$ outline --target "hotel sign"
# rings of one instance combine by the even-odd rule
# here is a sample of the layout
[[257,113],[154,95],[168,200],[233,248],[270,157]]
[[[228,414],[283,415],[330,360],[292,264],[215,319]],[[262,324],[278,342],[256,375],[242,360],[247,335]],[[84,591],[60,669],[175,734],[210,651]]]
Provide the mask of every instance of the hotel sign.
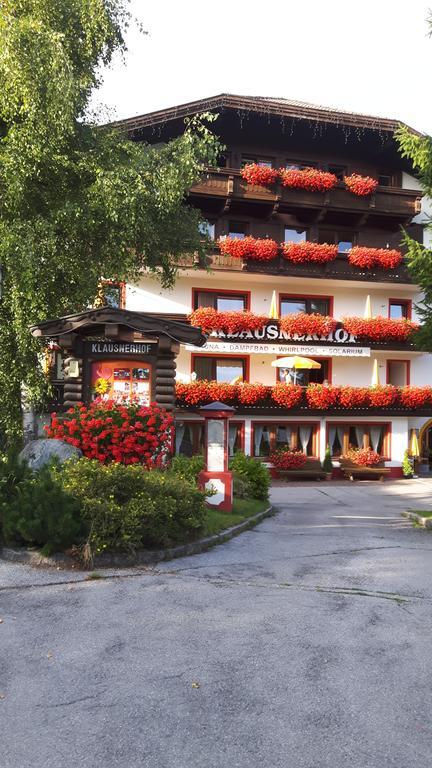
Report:
[[137,342],[107,341],[94,341],[85,343],[85,350],[87,354],[93,357],[112,355],[135,354],[133,355],[150,356],[156,354],[157,349],[157,345],[153,343]]
[[222,331],[215,332],[210,336],[220,339],[254,341],[263,342],[272,341],[319,342],[328,342],[332,344],[353,344],[357,341],[356,336],[349,333],[343,328],[338,328],[327,335],[290,334],[284,331],[275,323],[269,323],[259,329],[251,331],[242,331],[226,334]]
[[254,354],[291,355],[313,356],[338,357],[353,358],[360,357],[370,357],[370,348],[357,346],[355,347],[347,346],[309,344],[284,344],[246,343],[214,341],[210,340],[202,347],[196,347],[192,345],[186,345],[186,350],[192,352],[203,353],[208,352],[212,353],[237,354]]

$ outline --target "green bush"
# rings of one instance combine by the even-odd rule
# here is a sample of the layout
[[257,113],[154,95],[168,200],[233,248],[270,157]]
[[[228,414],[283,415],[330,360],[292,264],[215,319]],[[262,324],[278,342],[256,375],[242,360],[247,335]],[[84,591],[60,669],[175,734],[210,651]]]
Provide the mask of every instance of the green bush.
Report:
[[332,473],[333,469],[330,446],[328,444],[325,453],[324,462],[323,460],[322,466],[323,470],[328,474]]
[[237,472],[233,472],[233,496],[237,498],[242,499],[253,498],[253,490],[251,484],[246,477],[236,473]]
[[139,465],[124,465],[117,463],[103,465],[96,461],[83,458],[76,462],[67,462],[62,469],[56,470],[64,489],[80,503],[82,516],[87,526],[88,532],[86,550],[90,559],[94,554],[107,550],[121,550],[132,551],[142,547],[168,546],[198,537],[203,527],[206,513],[205,494],[181,477],[167,472],[147,471]]
[[244,479],[250,484],[252,498],[267,500],[268,498],[270,482],[270,474],[266,466],[252,457],[247,456],[241,452],[237,452],[230,462],[230,469],[238,476]]
[[408,450],[405,450],[402,465],[402,470],[404,477],[409,478],[413,476],[414,472],[413,465],[413,461],[410,459]]
[[195,484],[197,483],[199,474],[204,468],[205,463],[203,455],[195,455],[190,458],[180,454],[175,456],[174,456],[171,463],[170,472],[186,480]]
[[[11,472],[0,479],[0,513],[2,521],[3,537],[6,544],[27,544],[41,547],[44,554],[66,549],[76,543],[84,533],[84,527],[81,519],[79,503],[63,490],[59,482],[51,473],[51,467],[45,467],[36,473],[31,472],[25,465],[15,464],[16,476]],[[10,470],[13,465],[13,460],[9,465]]]

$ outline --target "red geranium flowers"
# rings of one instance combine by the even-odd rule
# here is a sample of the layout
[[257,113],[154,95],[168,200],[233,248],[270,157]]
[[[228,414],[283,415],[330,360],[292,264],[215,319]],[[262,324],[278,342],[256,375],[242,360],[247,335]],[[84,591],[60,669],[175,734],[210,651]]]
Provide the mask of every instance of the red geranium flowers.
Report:
[[331,244],[324,244],[307,241],[298,243],[290,242],[282,243],[282,252],[285,259],[297,263],[311,262],[322,263],[326,263],[335,259],[338,253],[338,246]]
[[289,169],[280,169],[281,182],[284,187],[302,189],[314,192],[322,192],[333,188],[338,182],[337,176],[331,173],[313,168],[308,168],[298,169],[293,168]]
[[402,261],[402,254],[399,250],[393,249],[372,248],[361,246],[355,246],[350,250],[348,258],[350,264],[357,267],[369,269],[373,267],[377,267],[387,269],[395,269]]
[[344,178],[345,184],[349,191],[358,196],[366,196],[372,194],[376,189],[378,185],[378,181],[368,176],[364,176],[354,173]]
[[391,319],[379,316],[371,319],[366,319],[355,317],[348,317],[342,318],[343,325],[346,331],[358,337],[368,339],[374,341],[397,341],[402,342],[407,341],[414,331],[418,329],[418,324],[412,321],[405,319]]
[[249,259],[261,261],[267,261],[275,258],[278,254],[278,246],[275,240],[254,238],[250,236],[242,238],[231,238],[233,237],[220,238],[218,242],[221,253],[235,258],[244,259]]
[[269,457],[272,464],[279,470],[291,470],[300,469],[306,463],[307,457],[305,453],[299,450],[291,450],[287,447],[284,447],[272,452]]
[[279,171],[270,167],[253,163],[244,166],[241,171],[241,175],[244,180],[251,184],[265,186],[275,183],[279,175]]

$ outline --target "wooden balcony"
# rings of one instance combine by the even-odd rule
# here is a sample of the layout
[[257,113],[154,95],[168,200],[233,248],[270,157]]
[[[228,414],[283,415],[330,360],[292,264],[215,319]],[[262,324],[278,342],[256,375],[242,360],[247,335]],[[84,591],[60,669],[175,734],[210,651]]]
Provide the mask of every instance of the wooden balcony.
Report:
[[240,170],[212,168],[207,171],[201,181],[193,186],[190,191],[191,198],[213,197],[221,200],[221,211],[228,210],[232,201],[268,204],[270,211],[296,214],[301,212],[303,217],[308,210],[312,218],[319,216],[322,222],[326,212],[357,215],[359,222],[364,223],[370,217],[383,217],[406,224],[420,212],[421,194],[418,190],[413,190],[396,187],[378,187],[375,193],[366,197],[359,197],[349,192],[342,183],[327,192],[312,192],[304,190],[287,188],[277,183],[268,188],[257,185],[248,184],[241,176]]

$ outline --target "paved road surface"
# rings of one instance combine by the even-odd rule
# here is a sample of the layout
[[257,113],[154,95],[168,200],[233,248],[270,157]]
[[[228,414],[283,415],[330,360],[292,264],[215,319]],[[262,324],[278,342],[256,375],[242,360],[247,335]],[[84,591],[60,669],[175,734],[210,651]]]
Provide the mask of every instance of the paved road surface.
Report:
[[431,680],[432,536],[402,520],[399,512],[406,508],[432,508],[432,481],[423,480],[415,483],[291,485],[273,489],[273,499],[280,512],[252,531],[205,554],[166,563],[154,569],[106,572],[104,580],[84,581],[84,575],[55,570],[48,572],[0,562],[0,694],[0,763],[3,768],[409,768],[430,768],[432,763]]

